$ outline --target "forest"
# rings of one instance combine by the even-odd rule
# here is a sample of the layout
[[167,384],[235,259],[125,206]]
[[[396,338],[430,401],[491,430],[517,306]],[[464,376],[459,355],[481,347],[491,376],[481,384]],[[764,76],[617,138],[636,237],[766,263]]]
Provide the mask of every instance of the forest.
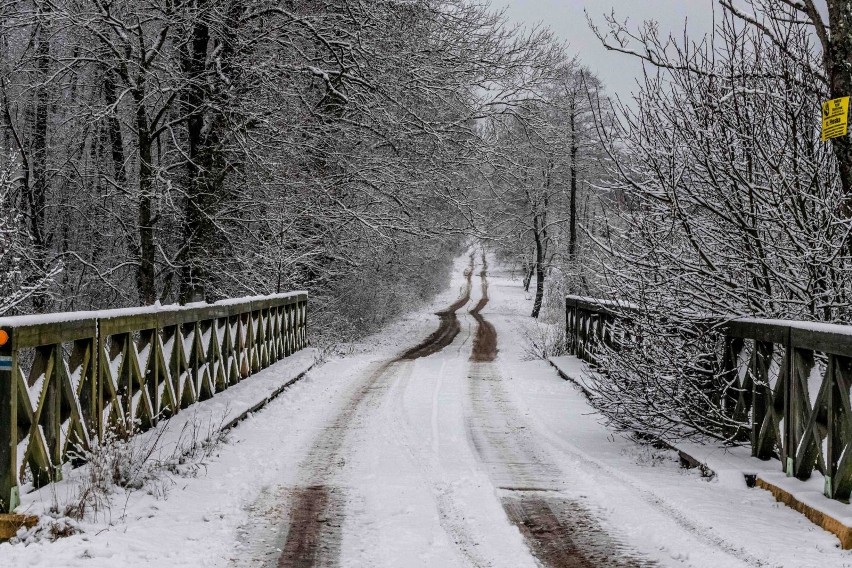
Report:
[[611,93],[583,59],[545,27],[514,27],[486,1],[464,0],[13,0],[0,5],[0,286],[0,315],[11,315],[195,302],[302,289],[311,293],[311,324],[321,343],[363,336],[447,287],[451,261],[465,244],[477,239],[514,267],[535,299],[531,316],[561,326],[566,293],[612,299],[640,307],[632,335],[645,338],[642,348],[606,353],[610,381],[600,387],[598,405],[611,422],[626,429],[725,437],[731,418],[708,393],[702,361],[719,346],[705,322],[734,315],[848,323],[852,312],[852,142],[848,136],[822,141],[820,103],[852,92],[852,10],[841,0],[751,0],[718,2],[712,33],[699,37],[662,35],[653,21],[628,25],[617,14],[585,16],[605,47],[644,62],[644,77],[633,93]]

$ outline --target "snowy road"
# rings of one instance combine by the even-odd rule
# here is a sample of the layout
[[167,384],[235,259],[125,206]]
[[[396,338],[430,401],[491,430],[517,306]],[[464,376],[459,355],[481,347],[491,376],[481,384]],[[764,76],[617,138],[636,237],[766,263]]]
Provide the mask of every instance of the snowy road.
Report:
[[[438,328],[419,344],[340,379],[348,382],[340,408],[319,428],[299,465],[293,486],[278,488],[262,500],[267,530],[244,530],[249,552],[236,563],[240,566],[463,566],[467,567],[582,566],[805,566],[813,550],[813,565],[846,565],[846,556],[834,550],[833,537],[821,533],[791,511],[780,510],[769,495],[739,487],[727,488],[702,480],[698,474],[679,470],[672,454],[637,447],[605,433],[571,385],[560,382],[543,362],[523,362],[528,303],[517,283],[498,273],[488,274],[485,259],[478,254],[459,260],[455,285],[460,298],[438,314]],[[798,539],[780,545],[773,533],[759,534],[759,526],[768,520],[756,517],[744,523],[734,509],[745,501],[755,501]],[[718,520],[700,509],[708,507],[727,516],[731,531],[713,529]],[[668,498],[672,481],[685,490],[683,502]]]
[[333,358],[241,425],[196,478],[177,477],[162,495],[132,493],[103,520],[68,538],[22,546],[0,545],[0,564],[15,566],[73,566],[390,567],[633,567],[656,566],[733,567],[852,567],[852,556],[837,549],[837,539],[776,502],[768,492],[703,478],[695,471],[680,470],[674,453],[637,446],[603,428],[575,386],[560,379],[548,364],[525,357],[526,334],[534,333],[530,299],[508,273],[488,267],[478,253],[458,259],[452,287],[430,311],[411,315],[344,355]]

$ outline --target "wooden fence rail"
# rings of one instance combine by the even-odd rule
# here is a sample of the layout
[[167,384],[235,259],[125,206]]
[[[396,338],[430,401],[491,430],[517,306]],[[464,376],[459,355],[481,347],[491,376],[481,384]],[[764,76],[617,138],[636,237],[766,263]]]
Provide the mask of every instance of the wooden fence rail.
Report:
[[[717,322],[716,327],[722,347],[717,364],[729,387],[723,395],[723,405],[731,418],[749,427],[752,454],[761,459],[779,458],[786,474],[806,481],[816,469],[825,477],[824,493],[828,497],[848,502],[852,491],[852,334],[852,326],[779,320],[741,318]],[[619,348],[618,339],[625,331],[618,328],[621,318],[630,318],[637,308],[601,300],[568,296],[567,301],[567,333],[572,354],[596,366],[595,353],[604,347]]]
[[620,333],[625,333],[624,329],[616,325],[618,321],[628,317],[637,311],[637,307],[631,304],[578,296],[566,296],[566,329],[570,353],[592,364],[596,363],[595,350],[601,346],[617,348]]
[[60,478],[62,466],[78,450],[87,450],[111,428],[123,435],[153,427],[160,420],[233,385],[253,373],[306,346],[307,292],[238,299],[197,306],[171,306],[0,318],[0,513],[12,511],[19,502],[19,487],[30,482],[35,488]]

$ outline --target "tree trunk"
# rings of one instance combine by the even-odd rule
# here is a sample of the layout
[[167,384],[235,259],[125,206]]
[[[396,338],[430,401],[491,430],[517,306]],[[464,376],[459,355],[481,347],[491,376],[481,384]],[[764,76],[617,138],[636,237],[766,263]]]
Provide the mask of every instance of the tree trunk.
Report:
[[[852,69],[849,64],[852,59],[852,10],[847,0],[827,0],[829,20],[830,38],[823,46],[823,55],[829,83],[830,97],[837,98],[852,95]],[[844,216],[848,218],[852,217],[852,137],[849,135],[831,140],[837,158],[844,198],[843,207]]]
[[534,232],[534,236],[536,248],[536,261],[535,265],[536,285],[536,293],[533,308],[531,315],[534,319],[539,317],[543,300],[545,277],[544,263],[545,261],[545,246],[543,236],[541,233],[538,215],[534,221],[535,227]]
[[523,281],[523,288],[525,292],[529,291],[530,284],[535,271],[536,263],[532,261],[526,269],[526,272]]
[[[243,1],[236,0],[229,3],[220,35],[212,36],[210,24],[200,16],[193,27],[191,37],[182,56],[182,68],[188,85],[182,99],[187,118],[188,162],[187,166],[188,182],[183,231],[186,249],[180,276],[179,301],[183,303],[201,299],[211,302],[221,297],[222,291],[217,286],[217,272],[209,269],[217,260],[228,256],[229,241],[223,238],[214,220],[225,202],[230,199],[225,182],[230,167],[225,143],[228,139],[229,125],[227,113],[240,85],[240,69],[235,63],[239,40],[238,34],[245,8]],[[210,49],[218,52],[216,73],[210,81],[207,66],[207,56]],[[201,15],[207,12],[209,0],[202,0],[196,4]]]
[[[116,86],[112,71],[106,70],[104,77],[104,100],[111,110],[106,119],[114,179],[116,185],[124,192],[128,191],[128,179],[125,162],[126,156],[121,129],[121,125],[118,116]],[[129,258],[138,260],[140,256],[140,251],[133,231],[127,231],[125,237],[126,247]]]
[[549,193],[552,181],[551,174],[554,164],[547,162],[544,172],[543,192],[541,206],[535,205],[536,211],[533,216],[533,233],[536,249],[536,260],[535,264],[536,280],[536,293],[531,317],[538,318],[543,301],[545,278],[545,269],[547,261],[547,248],[548,244],[547,225],[547,220],[549,209]]
[[[27,188],[25,197],[29,212],[29,229],[32,246],[32,260],[35,272],[32,276],[37,281],[47,273],[47,256],[46,201],[48,182],[48,158],[47,135],[49,104],[49,95],[46,83],[49,74],[50,54],[49,32],[46,28],[49,11],[48,6],[40,15],[35,43],[37,78],[38,84],[36,88],[32,140],[32,168],[31,185]],[[38,313],[47,311],[47,296],[36,293],[32,299],[34,311]]]
[[205,297],[208,284],[207,249],[212,246],[212,229],[207,205],[211,198],[208,180],[211,176],[209,154],[213,149],[205,147],[203,136],[205,117],[205,68],[210,29],[202,19],[193,26],[191,39],[183,55],[182,67],[188,83],[182,102],[187,116],[187,194],[184,216],[183,232],[186,254],[182,263],[179,290],[179,303],[185,304]]
[[571,158],[570,171],[570,189],[569,212],[569,261],[574,261],[577,253],[577,161],[578,151],[576,129],[576,114],[575,105],[572,101],[569,117],[571,133],[571,141],[570,154]]
[[136,108],[136,124],[139,152],[139,188],[137,222],[137,229],[139,233],[139,253],[136,278],[137,290],[140,302],[145,305],[152,305],[156,300],[155,245],[153,204],[154,170],[152,160],[153,152],[151,134],[145,104],[144,82],[140,77],[137,87],[133,89],[133,96]]

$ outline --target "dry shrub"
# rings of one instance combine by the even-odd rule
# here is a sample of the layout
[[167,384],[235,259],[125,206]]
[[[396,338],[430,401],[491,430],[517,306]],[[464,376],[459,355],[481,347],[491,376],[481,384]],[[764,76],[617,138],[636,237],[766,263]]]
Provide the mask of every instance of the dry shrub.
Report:
[[526,342],[524,352],[528,360],[545,359],[564,355],[568,353],[568,346],[564,330],[560,325],[543,323],[536,320],[532,325],[526,328],[523,333]]

